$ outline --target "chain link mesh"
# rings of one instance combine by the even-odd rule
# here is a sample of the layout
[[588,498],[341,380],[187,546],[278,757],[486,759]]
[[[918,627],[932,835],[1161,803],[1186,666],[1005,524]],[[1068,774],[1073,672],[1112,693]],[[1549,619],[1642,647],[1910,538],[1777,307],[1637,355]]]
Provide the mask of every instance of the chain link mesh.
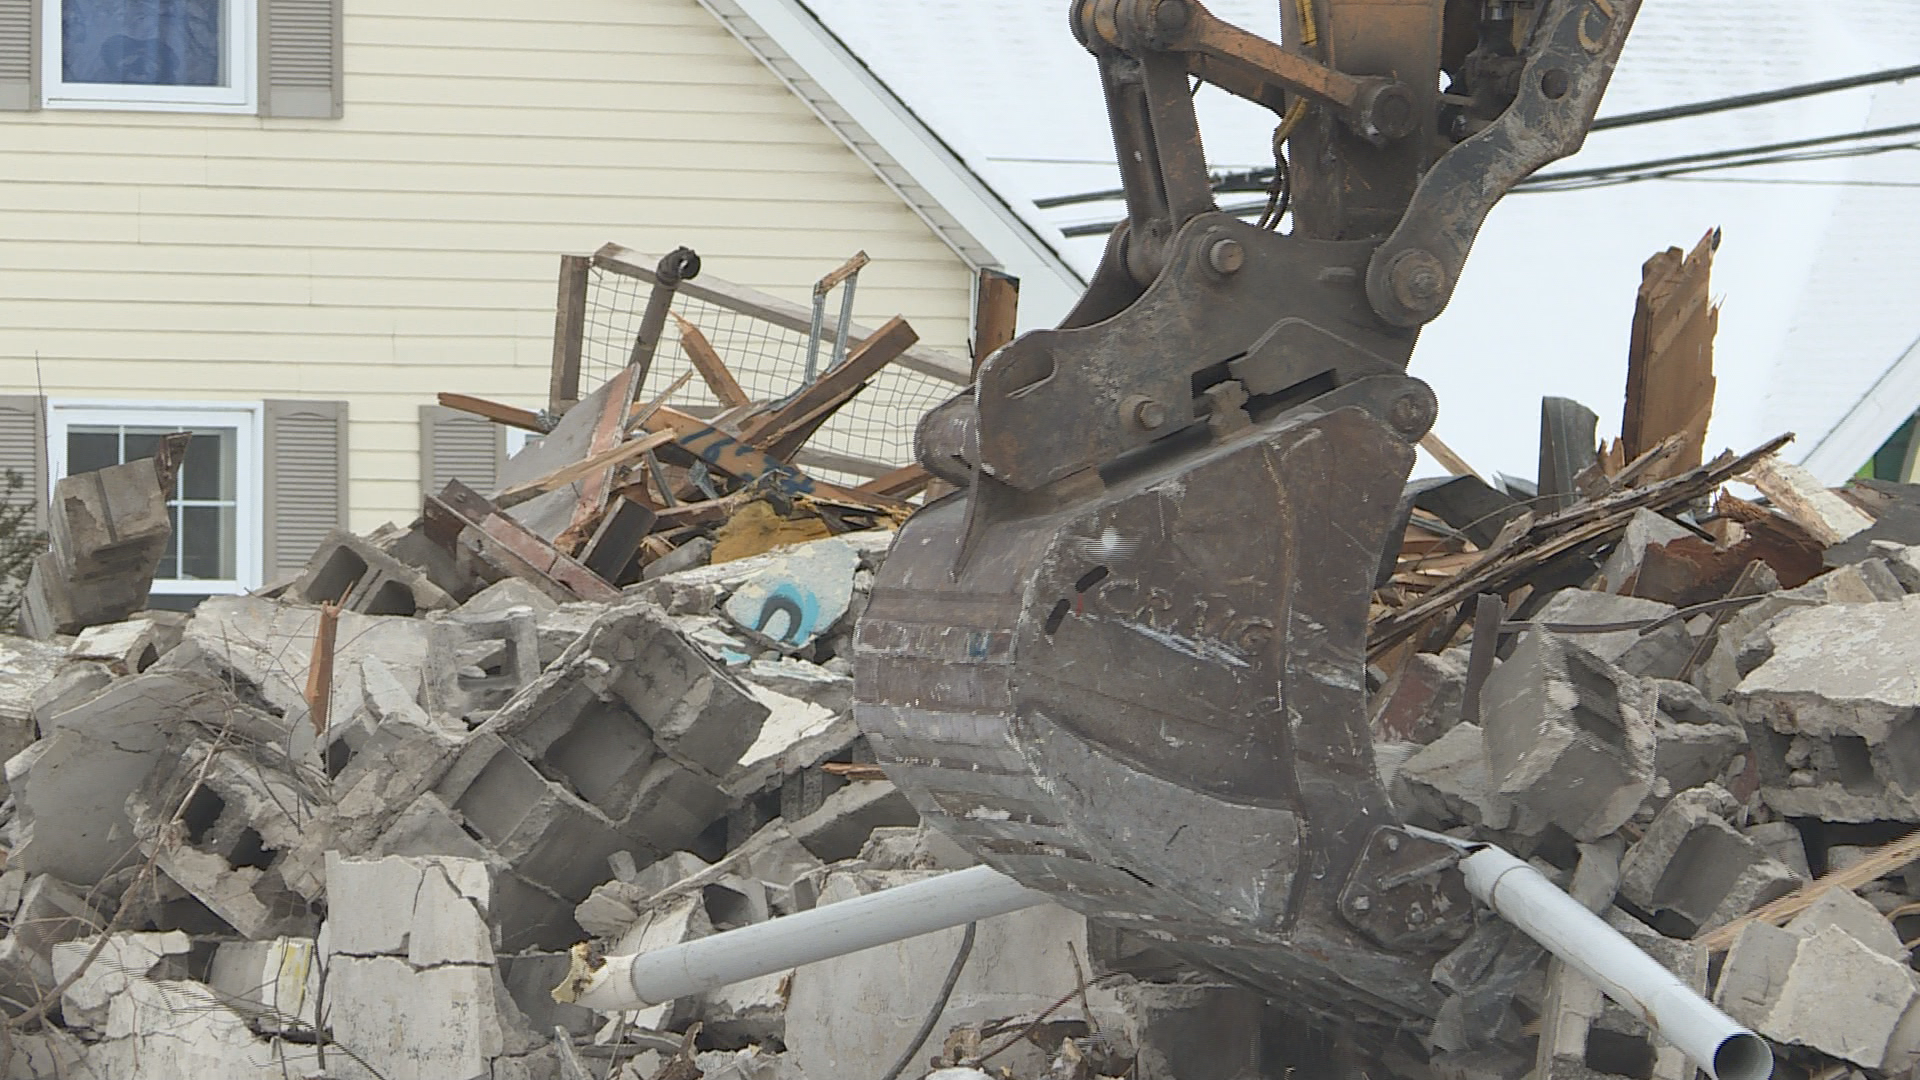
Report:
[[[960,391],[955,384],[893,363],[882,370],[810,438],[806,448],[870,462],[874,475],[912,461],[914,429],[923,413]],[[715,349],[745,393],[756,402],[779,401],[803,388],[808,334],[681,292],[675,293],[671,310],[698,328]],[[648,281],[596,266],[589,271],[581,355],[580,395],[584,397],[626,367],[653,285]],[[678,325],[670,318],[636,401],[650,402],[693,366],[681,346]],[[670,403],[681,409],[720,404],[698,375],[675,393]],[[858,484],[872,477],[817,467],[805,467],[810,474],[833,483]],[[822,336],[820,367],[830,362],[831,333]]]

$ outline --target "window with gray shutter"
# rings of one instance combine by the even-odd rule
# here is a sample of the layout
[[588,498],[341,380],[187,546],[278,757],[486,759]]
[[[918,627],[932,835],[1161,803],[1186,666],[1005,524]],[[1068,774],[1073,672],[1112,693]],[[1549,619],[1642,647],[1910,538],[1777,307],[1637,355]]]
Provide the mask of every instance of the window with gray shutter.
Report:
[[[41,531],[47,527],[46,505],[50,483],[48,476],[45,399],[38,396],[16,396],[0,395],[0,491],[7,498],[32,498],[35,508],[34,527]],[[25,481],[26,487],[17,492],[5,493],[5,476],[9,471],[16,473]]]
[[35,0],[0,0],[0,110],[13,111],[29,110],[37,107],[37,95],[34,83],[36,46],[35,39]]
[[264,481],[265,495],[264,578],[269,581],[301,570],[331,530],[347,526],[348,448],[348,410],[345,401],[271,401],[264,402]]
[[450,480],[457,479],[478,492],[489,493],[497,488],[500,469],[505,460],[506,430],[486,419],[439,405],[422,405],[420,409],[421,450],[421,476],[424,494],[439,494]]
[[[261,31],[260,66],[261,78],[260,111],[263,116],[302,118],[339,118],[342,114],[342,0],[258,0]],[[1,5],[19,0],[0,0]]]

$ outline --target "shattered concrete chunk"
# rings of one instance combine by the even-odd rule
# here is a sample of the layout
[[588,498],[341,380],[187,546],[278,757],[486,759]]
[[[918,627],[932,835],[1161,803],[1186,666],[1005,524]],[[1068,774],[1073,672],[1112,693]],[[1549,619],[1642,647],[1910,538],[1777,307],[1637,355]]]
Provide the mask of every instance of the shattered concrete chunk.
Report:
[[[1581,648],[1611,662],[1631,674],[1649,678],[1676,679],[1691,654],[1694,643],[1683,622],[1676,621],[1652,630],[1630,629],[1610,632],[1567,635]],[[1648,599],[1579,589],[1558,590],[1536,615],[1534,621],[1554,625],[1591,626],[1658,621],[1674,614],[1678,609],[1671,605]]]
[[1806,937],[1757,922],[1744,926],[1725,962],[1715,1000],[1729,1015],[1776,1042],[1806,1046],[1870,1069],[1884,1068],[1904,1018],[1919,996],[1911,969],[1860,942],[1831,924]]
[[1805,844],[1799,829],[1789,822],[1777,821],[1748,826],[1742,831],[1773,858],[1790,868],[1801,878],[1811,880],[1812,875],[1809,867]]
[[856,858],[874,829],[889,826],[912,826],[920,822],[918,813],[898,790],[888,781],[863,781],[849,784],[832,793],[816,811],[790,824],[794,838],[816,857],[827,863]]
[[[12,757],[35,740],[34,702],[56,681],[65,654],[58,646],[20,638],[0,636],[0,760]],[[98,669],[89,666],[75,669],[81,673]],[[104,678],[97,678],[97,684],[104,685]],[[88,678],[77,673],[73,678]]]
[[466,609],[430,620],[431,631],[424,678],[427,698],[435,715],[462,718],[474,723],[483,721],[526,685],[538,677],[542,669],[535,613],[532,607],[517,607],[494,613],[472,613]]
[[1484,736],[1480,726],[1463,722],[1453,727],[1432,744],[1422,748],[1400,767],[1395,778],[1409,797],[1409,810],[1425,814],[1432,824],[1463,823],[1500,831],[1510,827],[1512,808],[1507,798],[1495,792],[1483,747]]
[[820,705],[749,683],[748,689],[754,699],[769,710],[756,741],[743,754],[722,788],[735,797],[750,796],[778,782],[781,777],[811,767],[846,750],[860,734],[850,711],[836,713]]
[[156,662],[164,650],[160,630],[152,619],[132,619],[124,621],[88,627],[81,632],[67,650],[69,660],[101,662],[116,675],[137,674]]
[[206,981],[225,1003],[250,1019],[257,1030],[274,1034],[303,1027],[313,1029],[318,1023],[321,968],[316,942],[310,938],[281,937],[266,941],[223,942],[216,947]]
[[[82,936],[96,934],[105,927],[107,920],[91,907],[76,889],[46,875],[37,875],[28,880],[14,905],[10,933],[0,940],[0,1007],[15,1016],[32,1007],[57,984],[52,963],[54,947]],[[11,877],[25,877],[23,871],[8,871]]]
[[1890,922],[1870,903],[1845,888],[1828,888],[1822,892],[1808,908],[1789,922],[1785,929],[1803,937],[1810,937],[1829,926],[1843,931],[1859,943],[1897,961],[1905,961],[1908,952]]
[[343,1046],[353,1048],[371,1069],[344,1055],[329,1054],[329,1064],[343,1080],[435,1080],[489,1076],[492,1060],[505,1053],[506,1039],[495,988],[499,973],[491,966],[460,964],[422,970],[411,967],[403,957],[330,957],[326,966],[325,993],[333,1038]]
[[1375,740],[1431,743],[1460,721],[1470,650],[1452,649],[1438,654],[1416,653],[1409,658],[1382,693],[1381,702],[1372,719],[1372,728]]
[[978,861],[957,843],[935,828],[922,824],[914,827],[888,826],[874,829],[860,853],[858,860],[874,870],[956,870],[975,865]]
[[1535,820],[1556,824],[1577,839],[1591,841],[1611,833],[1630,818],[1651,789],[1654,775],[1656,692],[1650,683],[1634,678],[1584,648],[1554,634],[1535,632],[1526,634],[1512,656],[1491,674],[1483,693],[1484,745],[1497,790]]
[[1782,815],[1816,817],[1837,821],[1920,820],[1920,723],[1914,719],[1920,706],[1920,680],[1914,676],[1913,644],[1920,629],[1920,596],[1899,601],[1804,609],[1787,615],[1766,631],[1770,656],[1733,690],[1732,706],[1750,731],[1759,760],[1763,798]]
[[1631,595],[1646,556],[1647,549],[1695,535],[1690,531],[1664,515],[1644,508],[1635,511],[1624,533],[1603,565],[1594,589],[1608,593]]
[[1730,794],[1712,784],[1676,796],[1653,820],[1640,840],[1629,849],[1623,862],[1620,894],[1645,912],[1676,917],[1682,924],[1676,929],[1684,936],[1714,928],[1794,890],[1804,882],[1793,870],[1769,856],[1758,844],[1732,827],[1720,814],[1733,812],[1734,804]]
[[795,546],[739,583],[722,607],[728,618],[757,640],[787,652],[810,645],[815,638],[833,629],[846,614],[853,597],[853,581],[860,557],[851,545],[836,538]]

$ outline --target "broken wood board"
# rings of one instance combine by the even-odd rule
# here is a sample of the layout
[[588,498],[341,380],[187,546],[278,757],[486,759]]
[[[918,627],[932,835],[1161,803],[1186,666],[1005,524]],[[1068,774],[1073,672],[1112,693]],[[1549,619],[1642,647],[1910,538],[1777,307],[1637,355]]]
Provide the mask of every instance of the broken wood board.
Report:
[[505,510],[545,493],[568,485],[592,475],[641,458],[649,451],[674,441],[671,433],[654,433],[624,442],[600,454],[561,468],[538,479],[501,491],[492,500],[497,509]]
[[751,399],[740,386],[718,353],[698,327],[676,313],[671,313],[678,327],[681,350],[723,407],[731,408],[751,404]]
[[546,429],[541,425],[539,414],[528,410],[468,395],[443,392],[437,395],[438,403],[442,406],[482,417],[502,425],[545,435]]
[[1739,478],[1760,490],[1781,513],[1800,526],[1823,545],[1835,545],[1873,526],[1873,518],[1827,488],[1805,469],[1770,456],[1757,462]]
[[919,340],[917,333],[898,315],[871,336],[852,348],[844,361],[826,372],[778,408],[742,427],[741,441],[785,460],[835,412],[855,396],[878,371],[902,355]]
[[1713,255],[1719,241],[1719,231],[1708,232],[1689,254],[1676,247],[1654,256],[1644,264],[1632,330],[1622,434],[1625,458],[1632,460],[1671,436],[1685,436],[1680,451],[1655,467],[1650,479],[1665,479],[1698,467],[1703,459],[1704,441],[1717,389],[1713,368],[1713,349],[1719,311],[1709,294]]

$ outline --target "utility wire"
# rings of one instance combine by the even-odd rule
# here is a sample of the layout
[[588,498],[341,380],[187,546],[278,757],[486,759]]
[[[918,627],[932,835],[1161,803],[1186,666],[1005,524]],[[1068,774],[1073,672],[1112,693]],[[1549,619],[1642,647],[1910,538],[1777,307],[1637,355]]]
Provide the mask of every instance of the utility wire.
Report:
[[[1920,64],[1840,78],[1602,118],[1594,121],[1591,131],[1603,131],[1756,107],[1829,93],[1920,78]],[[1269,168],[1213,174],[1214,192],[1265,190],[1275,171]],[[1082,193],[1047,197],[1035,200],[1034,205],[1041,209],[1117,199],[1124,195],[1124,189],[1115,188]],[[1069,236],[1091,234],[1068,231]]]
[[1600,118],[1593,123],[1591,130],[1600,131],[1753,107],[1867,86],[1903,81],[1920,76],[1920,64],[1859,75],[1657,109]]

